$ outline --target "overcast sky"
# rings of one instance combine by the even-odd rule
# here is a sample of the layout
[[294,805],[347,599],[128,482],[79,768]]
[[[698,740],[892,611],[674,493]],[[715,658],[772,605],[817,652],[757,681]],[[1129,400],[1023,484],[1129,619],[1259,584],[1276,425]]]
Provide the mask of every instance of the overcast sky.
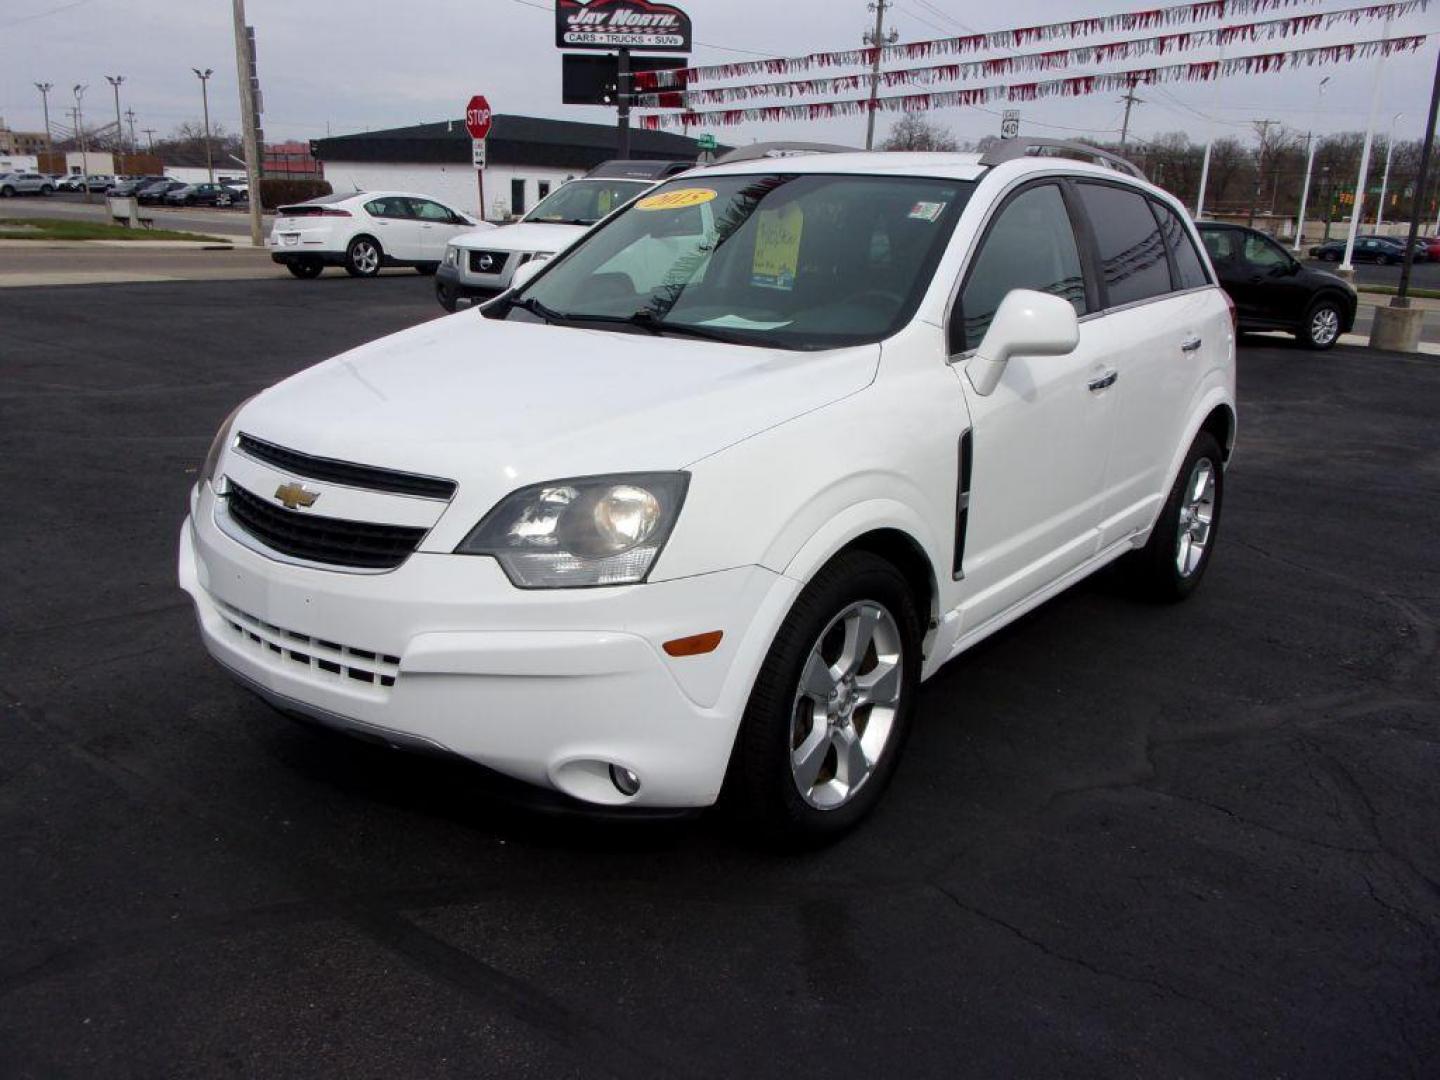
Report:
[[[560,55],[554,44],[553,6],[538,0],[248,0],[247,17],[256,30],[267,140],[323,136],[459,117],[471,92],[484,92],[496,111],[612,123],[613,110],[560,105]],[[211,119],[233,132],[239,128],[231,7],[227,0],[4,0],[0,5],[0,116],[14,129],[42,128],[38,82],[52,81],[51,120],[67,124],[73,84],[86,83],[86,124],[114,116],[113,97],[104,75],[124,75],[120,106],[136,111],[138,128],[164,133],[201,115],[199,86],[191,67],[211,67]],[[1224,81],[1220,86],[1177,84],[1141,89],[1131,128],[1138,137],[1182,129],[1200,142],[1214,117],[1219,132],[1250,138],[1249,120],[1271,117],[1303,132],[1364,128],[1374,60]],[[868,19],[865,0],[688,0],[696,36],[695,65],[858,47]],[[1154,7],[1164,0],[1010,0],[1003,4],[973,0],[896,0],[890,23],[908,41]],[[1439,37],[1418,52],[1385,62],[1380,130],[1399,112],[1398,137],[1421,137]],[[1118,135],[1123,107],[1112,94],[1082,99],[1038,101],[1022,105],[1023,131],[1063,137],[1071,129],[1101,137]],[[734,143],[788,136],[862,143],[863,116],[814,124],[768,124],[716,130],[722,140]],[[999,116],[967,107],[930,115],[962,139],[998,133]],[[1232,48],[1232,54],[1298,48],[1381,35],[1377,22],[1277,43]],[[1395,35],[1440,32],[1440,0],[1427,11],[1396,23]],[[1331,0],[1295,6],[1290,13],[1340,10],[1378,0]],[[1214,51],[1195,51],[1176,59],[1212,59]],[[1322,102],[1316,88],[1324,74],[1332,75]],[[878,121],[882,132],[894,119],[882,114]]]

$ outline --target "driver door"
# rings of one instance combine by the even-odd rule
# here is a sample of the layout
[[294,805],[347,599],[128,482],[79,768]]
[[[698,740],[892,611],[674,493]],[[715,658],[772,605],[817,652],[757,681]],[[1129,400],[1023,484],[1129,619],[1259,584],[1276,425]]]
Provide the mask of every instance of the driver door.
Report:
[[413,198],[408,200],[414,216],[420,227],[421,259],[439,263],[443,258],[446,246],[451,238],[469,229],[469,225],[459,221],[456,214],[443,205],[428,199]]
[[421,224],[412,214],[408,199],[397,196],[383,196],[367,202],[364,207],[374,221],[377,235],[386,257],[404,262],[423,261],[421,234]]
[[1250,325],[1291,326],[1302,320],[1309,299],[1308,290],[1299,284],[1299,267],[1295,260],[1274,241],[1258,232],[1245,229],[1238,254],[1238,271],[1234,291],[1238,314],[1242,321]]
[[1046,180],[1017,189],[992,219],[968,268],[949,327],[954,370],[965,392],[970,412],[968,502],[956,540],[956,595],[962,635],[1012,608],[1088,561],[1098,550],[1118,392],[1104,319],[1082,320],[1078,347],[1067,356],[1012,357],[994,393],[979,397],[964,373],[964,361],[978,347],[1001,301],[1012,289],[1032,289],[1069,299],[1082,318],[1097,307],[1094,285],[1087,283],[1069,207],[1059,183]]

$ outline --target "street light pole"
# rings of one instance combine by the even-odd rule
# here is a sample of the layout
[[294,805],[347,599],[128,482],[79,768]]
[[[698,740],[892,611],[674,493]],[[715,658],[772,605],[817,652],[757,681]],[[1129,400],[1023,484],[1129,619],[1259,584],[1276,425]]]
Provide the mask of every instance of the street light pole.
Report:
[[38,82],[34,84],[42,96],[42,109],[43,107],[47,151],[53,152],[53,141],[48,106],[48,94],[53,88],[53,84],[49,82]]
[[[1297,221],[1296,235],[1293,250],[1298,253],[1302,250],[1304,226],[1317,143],[1313,126],[1307,138],[1307,161]],[[1328,75],[1320,81],[1318,93],[1321,113],[1323,113],[1323,97],[1326,84],[1331,80]]]
[[[1383,50],[1377,59],[1372,83],[1371,102],[1359,168],[1350,225],[1343,260],[1339,269],[1344,273],[1354,275],[1353,253],[1356,237],[1362,221],[1363,207],[1375,125],[1379,108],[1382,79],[1386,55]],[[1388,44],[1391,32],[1391,16],[1386,16],[1382,44]]]
[[205,144],[208,176],[209,182],[213,184],[214,180],[213,153],[208,112],[208,80],[213,74],[213,69],[207,68],[203,72],[198,68],[191,68],[202,84],[202,102],[204,122]]
[[115,174],[120,174],[123,170],[121,166],[121,156],[124,151],[124,140],[119,95],[119,87],[125,80],[124,76],[118,75],[114,76],[104,76],[112,88],[114,95],[116,131],[114,145],[117,151],[115,155]]
[[1393,115],[1387,139],[1387,150],[1376,216],[1375,231],[1378,236],[1382,224],[1393,152],[1395,125],[1403,116],[1402,112]]
[[88,151],[83,122],[83,112],[82,99],[89,85],[77,84],[71,89],[77,103],[75,107],[76,129],[79,138],[82,156],[82,186],[87,204],[92,201],[92,195],[89,184],[88,157]]

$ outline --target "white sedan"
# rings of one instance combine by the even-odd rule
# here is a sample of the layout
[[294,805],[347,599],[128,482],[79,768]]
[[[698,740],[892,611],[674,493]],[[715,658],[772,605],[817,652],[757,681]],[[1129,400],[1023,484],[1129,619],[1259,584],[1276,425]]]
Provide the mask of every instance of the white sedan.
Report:
[[267,243],[274,261],[283,264],[298,278],[316,278],[326,266],[341,266],[353,277],[374,277],[383,266],[412,266],[426,274],[433,273],[443,258],[448,241],[461,232],[492,227],[424,195],[396,192],[372,192],[331,195],[279,208]]

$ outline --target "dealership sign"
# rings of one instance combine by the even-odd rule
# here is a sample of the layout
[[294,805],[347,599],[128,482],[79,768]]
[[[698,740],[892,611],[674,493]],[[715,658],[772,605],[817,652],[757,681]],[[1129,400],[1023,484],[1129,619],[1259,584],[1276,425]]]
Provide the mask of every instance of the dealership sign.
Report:
[[556,43],[558,47],[572,49],[612,49],[690,51],[692,34],[690,17],[674,5],[643,0],[556,0]]

